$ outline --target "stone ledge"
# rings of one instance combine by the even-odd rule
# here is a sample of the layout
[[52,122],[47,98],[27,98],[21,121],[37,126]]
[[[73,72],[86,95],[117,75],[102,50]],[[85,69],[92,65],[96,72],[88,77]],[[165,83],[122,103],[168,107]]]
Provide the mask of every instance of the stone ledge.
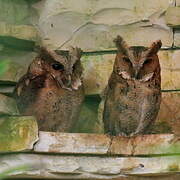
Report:
[[180,142],[172,143],[174,136],[173,134],[160,134],[142,135],[135,137],[130,138],[122,137],[112,137],[105,135],[101,134],[97,134],[63,133],[47,132],[39,131],[39,141],[35,144],[34,148],[34,152],[54,153],[65,154],[81,154],[88,155],[86,154],[97,155],[136,155],[169,154],[173,154],[180,153]]
[[[180,156],[171,156],[143,158],[144,157],[108,157],[86,156],[80,156],[58,155],[32,154],[17,154],[5,155],[0,157],[0,166],[1,168],[0,173],[12,168],[17,167],[22,167],[26,164],[26,170],[20,170],[15,172],[11,172],[9,175],[10,178],[23,178],[56,179],[111,179],[115,178],[119,179],[123,177],[129,178],[133,176],[139,180],[138,178],[142,177],[142,179],[148,176],[154,176],[153,180],[157,178],[159,180],[164,177],[170,175],[177,175],[180,171]],[[169,176],[171,180],[171,176]]]

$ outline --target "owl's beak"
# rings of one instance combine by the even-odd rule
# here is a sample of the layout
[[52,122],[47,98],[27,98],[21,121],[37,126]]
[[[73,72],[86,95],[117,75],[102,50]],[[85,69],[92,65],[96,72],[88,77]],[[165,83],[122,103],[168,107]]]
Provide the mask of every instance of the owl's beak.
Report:
[[71,85],[71,75],[68,75],[67,82],[67,86],[70,87]]
[[72,82],[72,86],[73,90],[78,90],[79,88],[82,84],[81,80],[82,79],[78,78],[76,80]]
[[138,72],[140,71],[136,70],[135,71],[135,78],[136,80],[138,76]]
[[[72,88],[70,87],[71,83],[71,77],[69,74],[68,79],[66,85],[64,83],[61,78],[57,77],[55,77],[52,73],[51,76],[55,79],[53,80],[57,80],[56,81],[59,86],[60,87],[64,89],[66,89],[70,91],[72,91]],[[70,76],[70,77],[69,78],[69,76]]]
[[138,78],[138,74],[141,67],[140,67],[136,65],[135,67],[134,65],[135,72],[134,75],[136,80]]
[[[63,82],[63,87],[62,88],[72,91],[71,82],[72,84],[71,76],[69,73],[66,78]],[[62,80],[61,79],[61,81],[62,81]]]

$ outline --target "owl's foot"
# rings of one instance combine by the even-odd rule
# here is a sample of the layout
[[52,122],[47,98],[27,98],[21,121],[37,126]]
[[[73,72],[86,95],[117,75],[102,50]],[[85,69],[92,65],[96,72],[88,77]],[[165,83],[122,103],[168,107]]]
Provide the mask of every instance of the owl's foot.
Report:
[[110,137],[114,136],[114,134],[110,132],[105,132],[105,136],[106,134],[109,138]]
[[129,137],[133,137],[138,135],[138,132],[134,132],[130,134]]
[[117,135],[119,136],[128,137],[128,135],[123,132],[122,132]]
[[169,142],[173,144],[179,142],[180,142],[180,137],[178,136],[177,138],[176,136]]

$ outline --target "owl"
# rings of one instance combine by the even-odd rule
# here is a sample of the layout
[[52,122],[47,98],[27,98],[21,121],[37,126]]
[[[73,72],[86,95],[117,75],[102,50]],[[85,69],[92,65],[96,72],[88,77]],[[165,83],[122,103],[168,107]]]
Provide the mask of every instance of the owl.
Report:
[[15,88],[14,95],[19,109],[22,115],[33,115],[37,118],[39,130],[47,131],[70,132],[77,121],[80,110],[84,97],[84,91],[82,79],[82,68],[80,59],[81,57],[81,51],[79,48],[75,48],[71,47],[68,53],[64,54],[53,51],[43,47],[40,50],[39,54],[32,62],[29,66],[26,74],[20,79]]
[[146,133],[147,129],[153,124],[158,113],[160,107],[161,97],[161,84],[160,67],[159,60],[157,54],[158,50],[160,49],[162,44],[160,40],[153,42],[150,47],[133,46],[129,47],[123,39],[119,35],[114,41],[118,50],[115,60],[112,73],[110,77],[104,94],[105,98],[103,117],[104,127],[105,133],[112,135],[132,136],[140,134]]

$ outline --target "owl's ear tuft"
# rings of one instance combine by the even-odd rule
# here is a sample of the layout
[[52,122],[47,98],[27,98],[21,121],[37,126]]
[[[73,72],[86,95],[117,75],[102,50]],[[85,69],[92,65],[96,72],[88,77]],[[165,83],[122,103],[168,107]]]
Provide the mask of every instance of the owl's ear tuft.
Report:
[[75,58],[80,59],[83,51],[79,48],[77,47],[73,48],[75,47],[70,46],[69,49],[69,55],[73,57],[77,57]]
[[42,46],[40,47],[39,48],[39,55],[45,57],[51,57],[49,56],[53,57],[53,54],[55,54],[53,51],[43,46]]
[[128,45],[127,44],[119,34],[114,40],[113,42],[114,42],[118,50],[119,51],[123,53],[123,54],[127,54]]
[[158,41],[153,42],[150,48],[149,49],[149,54],[156,54],[159,50],[161,48],[162,44],[161,40],[156,40]]

